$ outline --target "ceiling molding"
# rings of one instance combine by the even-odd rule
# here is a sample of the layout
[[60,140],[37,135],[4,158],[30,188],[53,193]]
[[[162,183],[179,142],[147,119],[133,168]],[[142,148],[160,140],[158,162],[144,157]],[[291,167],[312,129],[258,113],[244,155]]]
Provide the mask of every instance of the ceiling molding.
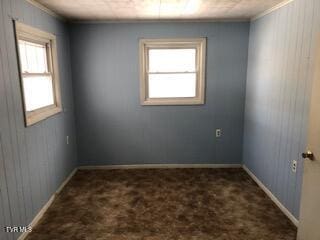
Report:
[[65,18],[60,15],[56,13],[50,9],[41,4],[34,0],[26,0],[26,2],[27,2],[41,10],[54,17],[60,20],[65,21],[66,21],[66,18]]
[[295,0],[286,0],[269,9],[257,15],[252,18],[251,17],[251,21],[254,21],[271,13],[285,6],[294,1]]

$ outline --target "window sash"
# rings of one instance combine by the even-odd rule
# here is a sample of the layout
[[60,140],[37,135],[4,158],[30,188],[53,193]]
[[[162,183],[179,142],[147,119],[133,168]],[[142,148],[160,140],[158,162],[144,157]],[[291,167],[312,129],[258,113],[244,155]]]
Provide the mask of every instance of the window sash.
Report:
[[[48,72],[29,72],[27,71],[21,72],[22,82],[23,86],[25,83],[25,78],[40,77],[51,77],[51,81],[53,93],[53,104],[49,104],[45,106],[37,108],[33,110],[25,110],[28,114],[33,112],[42,111],[48,108],[53,108],[51,107],[57,106],[57,102],[55,98],[55,87],[52,70],[53,69],[51,56],[50,51],[51,53],[51,42],[40,39],[38,39],[34,40],[34,39],[30,40],[30,38],[18,37],[19,42],[20,40],[24,41],[28,43],[32,43],[44,46],[45,48],[47,68]],[[26,104],[26,100],[24,100],[25,104]],[[20,64],[22,64],[21,61],[20,59]],[[27,109],[26,105],[25,109]]]
[[[148,47],[146,51],[146,69],[147,73],[156,72],[175,72],[179,73],[184,72],[191,72],[198,71],[199,69],[198,60],[197,62],[198,54],[198,49],[195,47],[185,47],[179,46],[161,47],[155,47],[151,46],[153,47]],[[153,50],[195,50],[194,63],[194,71],[150,71],[150,51],[152,51]]]
[[[147,90],[147,97],[151,99],[149,92],[150,91],[149,84],[149,79],[151,74],[154,75],[164,75],[171,74],[169,75],[190,74],[196,74],[196,81],[195,92],[196,96],[194,97],[197,97],[198,93],[197,89],[198,87],[198,79],[199,65],[197,60],[198,54],[198,49],[193,47],[194,48],[187,48],[179,46],[175,47],[176,46],[172,46],[170,47],[160,47],[162,48],[156,47],[151,47],[147,49],[146,74],[146,78],[147,84],[146,82]],[[155,49],[161,49],[165,50],[170,49],[174,50],[177,49],[194,49],[195,51],[195,55],[194,59],[195,63],[195,71],[149,71],[149,66],[150,66],[149,62],[150,50],[154,50]],[[178,96],[174,97],[169,97],[169,99],[173,99],[178,98],[176,99],[189,98],[195,98],[193,97],[183,97]],[[152,99],[164,99],[168,97],[166,97],[152,97]]]
[[[197,60],[198,58],[198,48],[194,47],[187,48],[182,46],[173,46],[169,47],[150,47],[147,49],[146,74],[146,81],[147,79],[146,87],[147,85],[146,94],[147,98],[150,99],[192,99],[198,96],[199,94],[197,90],[198,88],[198,80],[199,64]],[[177,97],[179,96],[173,97],[161,97],[157,98],[153,97],[151,98],[149,92],[150,91],[149,86],[149,80],[150,74],[188,74],[188,73],[192,74],[196,74],[196,76],[195,97]],[[154,50],[152,49],[165,49],[163,50],[172,49],[172,50],[179,49],[194,49],[196,50],[195,59],[195,67],[196,71],[177,71],[173,72],[169,71],[156,71],[158,72],[149,71],[149,65],[150,67],[149,60],[149,56],[150,50]]]
[[[194,39],[141,39],[140,42],[140,99],[141,105],[193,105],[204,104],[205,86],[205,66],[206,38],[196,38]],[[196,97],[179,97],[157,98],[149,98],[149,74],[189,74],[196,74]],[[196,49],[195,64],[195,71],[149,71],[149,51],[154,49]]]
[[[28,113],[35,112],[39,110],[44,109],[51,106],[57,106],[57,102],[55,98],[55,93],[53,76],[50,74],[26,74],[22,75],[22,82],[24,91],[25,91],[26,84],[26,80],[27,82],[29,77],[31,81],[32,78],[42,77],[49,77],[48,82],[49,80],[52,87],[52,92],[50,91],[52,95],[52,99],[53,104],[49,104],[36,108],[32,110],[27,110],[27,99],[24,99],[25,109],[26,112]],[[24,96],[27,94],[24,92]],[[34,91],[33,94],[34,96]]]
[[[197,74],[195,73],[180,73],[176,74],[168,73],[170,74],[149,74],[147,84],[148,89],[147,96],[150,99],[192,99],[198,96],[197,88],[198,87]],[[183,84],[183,88],[181,88],[181,84]],[[164,78],[160,76],[164,75]]]
[[[44,46],[46,51],[46,58],[47,68],[47,72],[35,72],[21,71],[21,74],[46,74],[53,73],[52,52],[51,54],[52,49],[51,45],[52,43],[51,41],[41,38],[34,37],[36,38],[32,39],[30,38],[32,37],[25,37],[22,35],[21,37],[20,35],[17,37],[18,41],[18,45],[20,40],[27,42],[36,44]],[[21,59],[19,58],[20,63],[21,65]],[[21,53],[19,53],[19,55],[20,57]]]

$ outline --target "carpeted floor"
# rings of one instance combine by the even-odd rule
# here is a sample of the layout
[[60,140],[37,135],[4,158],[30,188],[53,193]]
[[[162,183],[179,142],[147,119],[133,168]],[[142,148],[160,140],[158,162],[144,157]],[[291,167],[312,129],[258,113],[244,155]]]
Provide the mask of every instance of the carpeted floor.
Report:
[[147,169],[142,170],[82,170],[77,172],[46,213],[40,222],[26,240],[170,240],[294,240],[296,235],[296,229],[291,223],[265,194],[242,169]]

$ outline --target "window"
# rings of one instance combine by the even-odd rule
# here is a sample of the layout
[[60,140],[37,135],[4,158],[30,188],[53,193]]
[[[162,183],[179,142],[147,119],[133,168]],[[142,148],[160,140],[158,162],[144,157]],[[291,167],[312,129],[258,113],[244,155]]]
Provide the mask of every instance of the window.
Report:
[[141,105],[189,105],[204,104],[205,78],[205,62],[206,38],[198,38],[196,39],[144,39],[140,40],[140,63],[141,85]]
[[19,59],[21,86],[25,116],[26,127],[60,112],[61,112],[61,106],[58,71],[56,47],[56,37],[53,35],[28,26],[18,22],[16,22],[16,28],[17,46]]

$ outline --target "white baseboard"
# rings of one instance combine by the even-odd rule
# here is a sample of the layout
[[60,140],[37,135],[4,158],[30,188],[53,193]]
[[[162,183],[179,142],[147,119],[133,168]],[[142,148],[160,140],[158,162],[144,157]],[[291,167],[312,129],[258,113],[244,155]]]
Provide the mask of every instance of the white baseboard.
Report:
[[291,221],[294,225],[298,227],[299,222],[290,212],[277,198],[277,197],[273,195],[273,194],[258,178],[244,165],[243,164],[243,168],[250,176],[259,186],[271,199],[280,209]]
[[78,169],[81,170],[104,169],[175,169],[180,168],[178,169],[185,168],[240,168],[243,166],[240,164],[140,164],[136,165],[111,165],[91,166],[79,166]]
[[55,194],[56,195],[60,193],[66,185],[71,179],[75,174],[77,172],[78,168],[75,168],[64,181],[56,191]]
[[[53,202],[58,194],[60,193],[65,186],[70,180],[73,177],[77,170],[77,168],[75,168],[64,181],[59,187],[56,191],[50,198],[48,201],[37,214],[29,225],[29,226],[33,228],[39,221],[43,216],[45,212],[46,212]],[[18,240],[24,240],[28,236],[29,232],[25,232],[19,236]]]

